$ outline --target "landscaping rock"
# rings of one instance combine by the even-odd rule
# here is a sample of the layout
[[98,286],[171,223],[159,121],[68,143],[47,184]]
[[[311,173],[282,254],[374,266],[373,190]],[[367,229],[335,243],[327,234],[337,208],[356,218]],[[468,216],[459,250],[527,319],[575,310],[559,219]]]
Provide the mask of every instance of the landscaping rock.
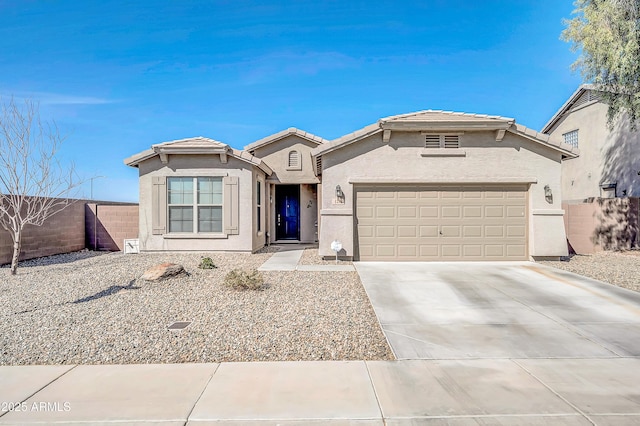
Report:
[[167,279],[175,277],[187,276],[188,274],[182,265],[171,263],[163,263],[152,267],[146,270],[140,278],[147,281],[158,281]]

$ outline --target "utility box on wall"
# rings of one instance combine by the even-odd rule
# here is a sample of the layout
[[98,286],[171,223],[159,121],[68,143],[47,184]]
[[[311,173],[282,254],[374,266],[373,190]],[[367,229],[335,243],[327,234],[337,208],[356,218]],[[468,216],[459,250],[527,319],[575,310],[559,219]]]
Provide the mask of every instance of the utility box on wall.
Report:
[[139,247],[139,239],[125,239],[124,242],[124,253],[127,254],[136,254],[140,252]]

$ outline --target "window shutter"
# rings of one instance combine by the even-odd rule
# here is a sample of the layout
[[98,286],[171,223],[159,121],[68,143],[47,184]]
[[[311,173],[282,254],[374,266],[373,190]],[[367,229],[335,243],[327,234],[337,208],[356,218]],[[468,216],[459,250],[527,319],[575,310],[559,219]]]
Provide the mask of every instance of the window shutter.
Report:
[[231,235],[235,235],[239,234],[239,197],[238,176],[228,176],[223,178],[224,188],[223,218],[224,224],[224,233]]
[[153,176],[152,181],[152,235],[161,235],[166,233],[167,200],[166,177],[164,176]]

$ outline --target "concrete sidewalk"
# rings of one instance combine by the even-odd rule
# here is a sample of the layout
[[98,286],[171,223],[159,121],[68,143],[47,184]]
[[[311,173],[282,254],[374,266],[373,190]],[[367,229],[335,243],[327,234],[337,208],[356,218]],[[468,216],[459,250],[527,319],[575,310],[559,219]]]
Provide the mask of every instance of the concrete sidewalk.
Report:
[[304,250],[304,248],[299,249],[289,249],[281,251],[275,253],[262,265],[257,270],[262,271],[313,271],[317,272],[322,271],[333,271],[338,272],[355,271],[354,265],[298,265]]
[[450,360],[274,362],[204,364],[43,366],[0,366],[0,425],[55,424],[87,424],[238,425],[278,424],[383,425],[631,425],[640,423],[640,358],[604,359],[496,359]]

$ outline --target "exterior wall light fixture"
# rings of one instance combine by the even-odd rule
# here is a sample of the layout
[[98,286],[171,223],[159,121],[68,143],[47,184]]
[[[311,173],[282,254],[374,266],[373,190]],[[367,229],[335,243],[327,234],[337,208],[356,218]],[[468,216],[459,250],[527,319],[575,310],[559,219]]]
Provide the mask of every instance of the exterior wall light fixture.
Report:
[[552,191],[549,185],[545,185],[544,188],[545,200],[550,204],[554,203],[553,202],[553,196]]
[[343,204],[345,200],[345,196],[343,191],[342,190],[340,185],[336,185],[335,192],[336,199],[336,203],[341,204]]

